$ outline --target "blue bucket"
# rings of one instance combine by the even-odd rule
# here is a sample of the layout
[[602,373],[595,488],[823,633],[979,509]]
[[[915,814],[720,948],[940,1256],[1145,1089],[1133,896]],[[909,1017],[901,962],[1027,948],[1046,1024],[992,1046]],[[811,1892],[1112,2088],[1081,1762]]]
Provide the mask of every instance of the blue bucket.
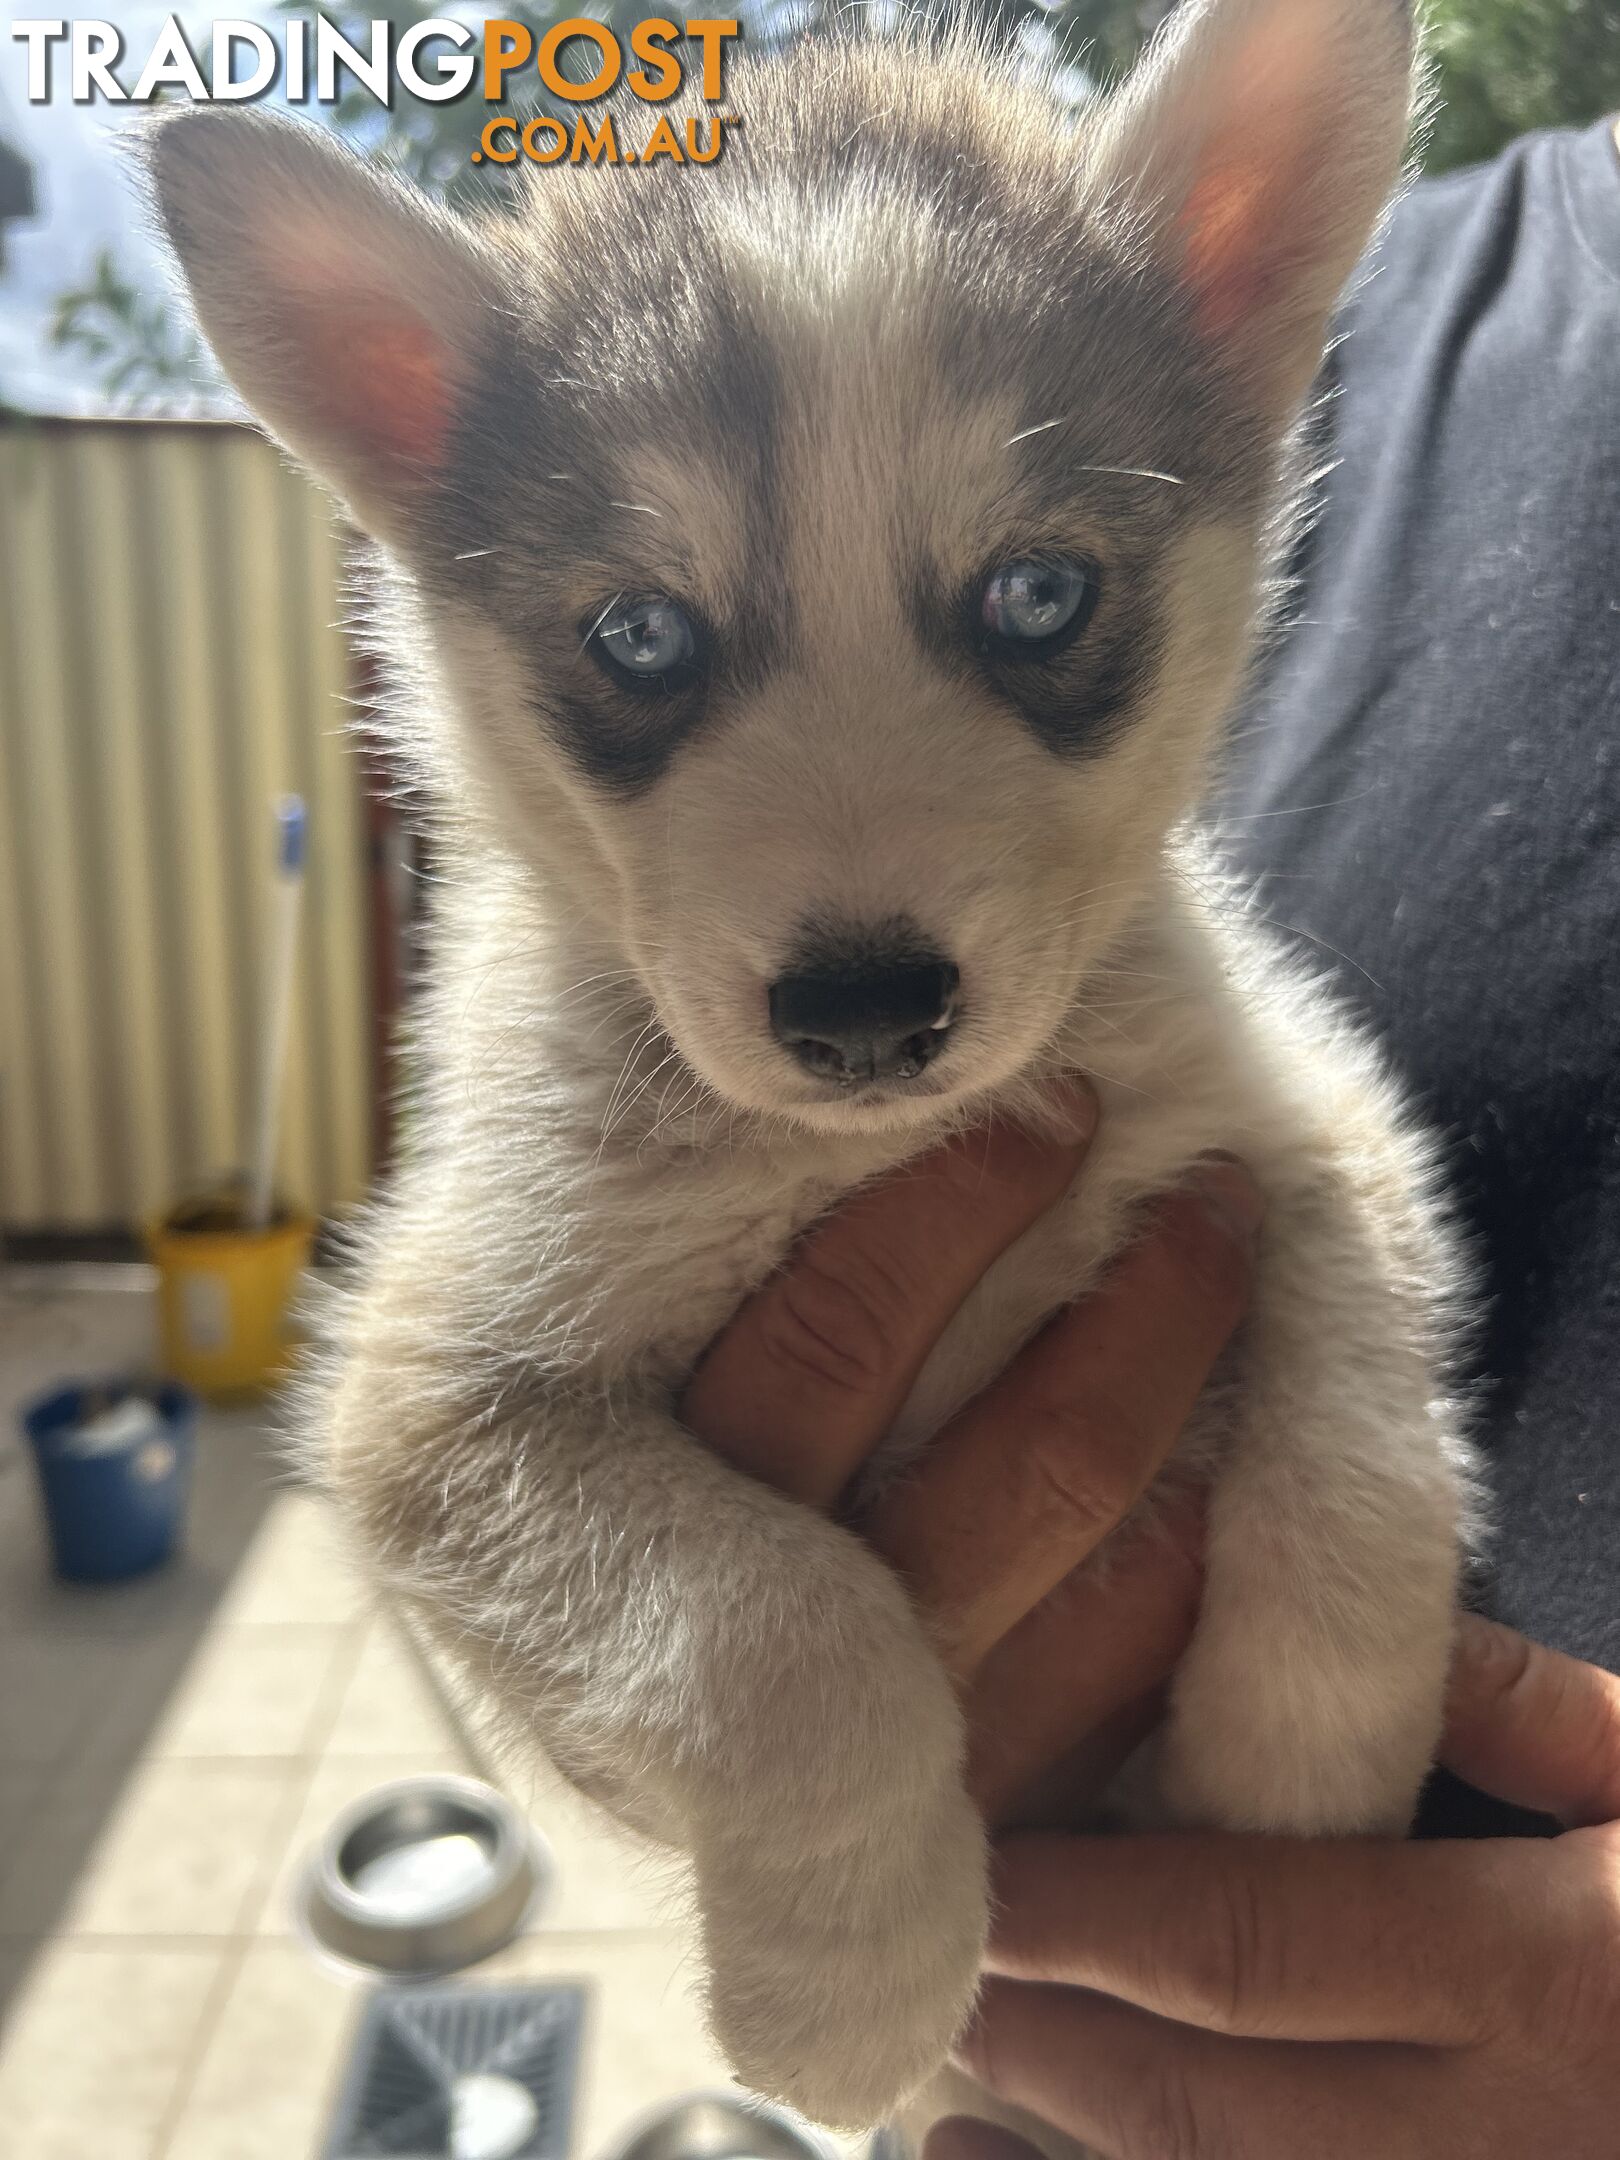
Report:
[[[22,1425],[33,1448],[56,1572],[72,1581],[112,1581],[136,1575],[162,1564],[174,1551],[183,1519],[195,1445],[196,1398],[178,1383],[140,1383],[115,1379],[69,1385],[35,1401],[23,1414]],[[149,1405],[156,1417],[128,1439],[86,1445],[86,1422],[131,1402]]]

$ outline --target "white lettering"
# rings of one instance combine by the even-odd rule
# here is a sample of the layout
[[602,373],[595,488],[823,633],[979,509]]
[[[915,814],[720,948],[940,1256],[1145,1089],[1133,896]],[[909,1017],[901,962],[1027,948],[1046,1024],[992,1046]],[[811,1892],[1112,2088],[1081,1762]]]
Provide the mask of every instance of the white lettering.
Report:
[[110,72],[110,65],[121,57],[123,37],[114,25],[93,21],[76,21],[71,24],[71,100],[77,103],[89,102],[97,91],[109,101],[125,101],[126,93]]
[[429,62],[435,72],[425,75],[417,64],[417,55],[422,45],[432,39],[442,39],[463,52],[474,41],[471,27],[454,21],[430,19],[412,26],[401,39],[396,50],[395,66],[400,83],[407,92],[426,101],[447,101],[467,90],[477,62],[471,54],[456,59],[442,53]]
[[168,16],[155,42],[133,93],[136,102],[146,102],[160,85],[181,87],[195,100],[206,100],[208,92],[201,70],[185,39],[177,18]]
[[[50,95],[50,45],[67,37],[66,20],[29,19],[16,21],[11,27],[11,36],[27,45],[28,59],[26,98],[30,103],[46,102]],[[98,28],[111,29],[110,24],[98,24]]]
[[315,21],[317,64],[317,101],[333,102],[339,95],[336,79],[338,66],[343,64],[385,107],[391,105],[391,88],[388,77],[388,41],[391,24],[383,19],[370,22],[370,52],[364,55],[323,15]]
[[[256,23],[242,20],[221,20],[214,23],[211,76],[212,97],[221,101],[236,101],[254,98],[266,89],[273,79],[278,59],[276,47],[268,32]],[[242,81],[233,80],[232,69],[235,50],[240,45],[250,46],[255,56],[252,72]]]

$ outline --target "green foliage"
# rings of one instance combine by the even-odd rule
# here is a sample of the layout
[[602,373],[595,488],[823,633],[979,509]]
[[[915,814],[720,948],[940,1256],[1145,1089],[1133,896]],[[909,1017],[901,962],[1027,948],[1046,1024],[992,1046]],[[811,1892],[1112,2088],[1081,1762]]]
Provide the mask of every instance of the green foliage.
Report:
[[[1425,0],[1420,0],[1435,71],[1436,101],[1424,147],[1425,170],[1436,173],[1488,158],[1521,133],[1549,126],[1583,124],[1620,109],[1620,0]],[[1068,0],[1054,11],[1041,11],[1067,53],[1104,81],[1121,73],[1167,8],[1152,0]]]
[[1586,123],[1620,108],[1620,0],[1428,0],[1429,41],[1436,60],[1440,100],[1426,162],[1430,171],[1441,171],[1490,156],[1520,133],[1549,125]]
[[1062,0],[1055,6],[1040,6],[1037,0],[1008,0],[993,10],[999,20],[1026,19],[1045,28],[1065,59],[1082,70],[1099,91],[1125,74],[1152,32],[1173,9],[1174,0]]
[[116,409],[135,414],[147,411],[188,413],[216,403],[222,387],[196,334],[175,316],[163,298],[147,298],[120,273],[110,250],[100,250],[88,284],[58,297],[49,334],[54,348],[75,351],[94,364],[103,394]]

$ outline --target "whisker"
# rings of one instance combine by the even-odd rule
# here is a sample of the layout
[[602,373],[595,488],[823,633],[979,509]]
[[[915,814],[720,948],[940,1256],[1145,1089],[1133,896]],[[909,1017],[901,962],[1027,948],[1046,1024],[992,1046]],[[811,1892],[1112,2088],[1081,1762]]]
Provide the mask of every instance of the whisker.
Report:
[[657,1030],[659,1024],[655,1016],[648,1019],[639,1030],[626,1055],[617,1078],[609,1092],[603,1119],[603,1137],[605,1141],[620,1091],[628,1082],[633,1072],[636,1059],[644,1043],[648,1041]]
[[583,653],[612,610],[626,597],[622,589],[613,595],[590,626],[581,642],[579,649]]
[[[1170,485],[1181,486],[1186,484],[1183,478],[1160,469],[1104,464],[1084,464],[1074,469],[1084,473],[1151,480]],[[1021,429],[1005,441],[1003,448],[1009,448],[1068,424],[1071,416],[1065,415]]]
[[1009,448],[1048,431],[1065,425],[1069,416],[1062,416],[1043,423],[1036,424],[1021,430],[1008,439],[1003,446]]
[[1182,486],[1186,484],[1183,478],[1158,469],[1089,464],[1075,468],[1080,471],[1093,474],[1132,477],[1156,481],[1175,486]]
[[1254,918],[1266,926],[1303,939],[1351,967],[1375,989],[1382,993],[1386,988],[1367,968],[1329,941],[1298,924],[1290,923],[1268,914]]
[[604,1122],[603,1133],[604,1142],[621,1126],[635,1104],[666,1068],[680,1059],[679,1050],[671,1049],[625,1100],[620,1106],[616,1117],[610,1122]]
[[1383,791],[1381,785],[1364,789],[1352,794],[1320,802],[1288,805],[1268,810],[1239,813],[1223,813],[1219,822],[1224,825],[1250,822],[1290,815],[1299,815],[1336,808],[1357,803]]

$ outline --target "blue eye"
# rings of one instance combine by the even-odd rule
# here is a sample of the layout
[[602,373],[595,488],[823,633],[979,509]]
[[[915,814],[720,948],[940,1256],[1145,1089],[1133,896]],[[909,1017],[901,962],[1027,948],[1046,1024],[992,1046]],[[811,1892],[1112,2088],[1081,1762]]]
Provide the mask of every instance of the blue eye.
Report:
[[616,601],[597,621],[587,641],[619,674],[664,689],[682,687],[689,676],[697,645],[693,625],[683,610],[669,599],[656,596]]
[[981,620],[992,639],[1013,653],[1037,654],[1082,631],[1094,611],[1101,587],[1094,567],[1077,561],[1032,558],[1015,560],[998,568],[987,581],[982,594]]

